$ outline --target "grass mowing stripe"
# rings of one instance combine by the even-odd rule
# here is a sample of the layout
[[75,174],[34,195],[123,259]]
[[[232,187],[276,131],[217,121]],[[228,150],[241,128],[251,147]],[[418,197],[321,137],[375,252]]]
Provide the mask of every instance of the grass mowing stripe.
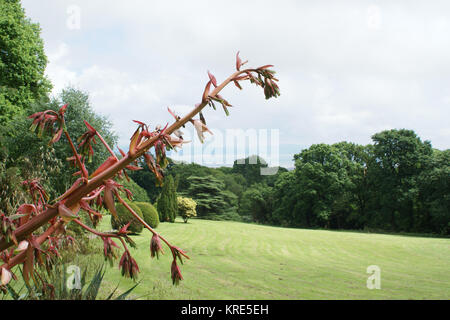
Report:
[[[447,268],[450,263],[450,239],[442,239],[350,232],[280,228],[233,222],[192,219],[187,223],[161,223],[157,230],[174,244],[187,250],[191,258],[181,268],[184,279],[178,287],[173,287],[170,278],[170,255],[168,251],[158,262],[149,258],[150,233],[146,231],[133,238],[140,246],[132,253],[140,266],[142,283],[135,290],[135,296],[147,294],[146,298],[153,299],[450,299],[450,275]],[[381,269],[381,290],[367,290],[366,282],[369,275],[365,271],[369,265],[378,265]],[[133,281],[121,278],[116,265],[113,270],[108,270],[106,277],[107,281],[114,284],[121,280],[121,289],[129,288]],[[102,224],[108,229],[108,217]]]

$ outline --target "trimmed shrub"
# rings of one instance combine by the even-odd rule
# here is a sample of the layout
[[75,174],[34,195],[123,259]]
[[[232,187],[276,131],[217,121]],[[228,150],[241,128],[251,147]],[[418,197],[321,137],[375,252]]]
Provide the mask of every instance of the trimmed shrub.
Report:
[[177,197],[174,180],[172,176],[170,175],[165,178],[164,183],[160,196],[157,201],[157,210],[159,214],[159,218],[160,222],[175,222],[175,219],[178,212]]
[[156,209],[151,203],[145,202],[135,202],[135,203],[141,210],[143,217],[144,221],[148,224],[153,228],[156,228],[159,224],[159,217],[158,213]]
[[133,200],[136,202],[149,202],[150,200],[146,191],[146,190],[139,186],[134,180],[130,179],[130,181],[124,178],[118,182],[124,186],[124,187],[132,192],[133,196]]
[[[131,214],[125,206],[120,203],[116,203],[116,208],[118,216],[118,220],[113,217],[115,216],[111,216],[111,224],[112,228],[117,230],[132,221],[128,229],[132,233],[137,234],[141,233],[143,229],[143,225]],[[128,205],[141,217],[143,217],[141,210],[136,203],[125,200]]]

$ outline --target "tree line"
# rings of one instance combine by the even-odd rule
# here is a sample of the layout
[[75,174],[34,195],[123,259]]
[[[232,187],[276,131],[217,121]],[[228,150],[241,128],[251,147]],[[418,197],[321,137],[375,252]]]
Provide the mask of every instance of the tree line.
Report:
[[[192,163],[171,163],[165,173],[176,178],[177,192],[197,201],[198,218],[243,221],[289,227],[387,231],[392,232],[427,233],[446,235],[450,234],[450,150],[434,150],[429,141],[422,141],[413,130],[393,129],[372,135],[373,143],[365,146],[347,142],[332,144],[315,144],[294,155],[295,167],[291,172],[281,167],[274,176],[261,176],[260,169],[268,164],[259,157],[246,158],[244,162],[236,160],[233,167],[211,168]],[[160,194],[150,173],[139,171],[132,174],[133,179],[149,193],[149,197],[155,200]]]
[[282,174],[268,192],[265,204],[270,214],[258,218],[262,221],[283,225],[312,228],[347,229],[370,229],[402,232],[450,234],[450,150],[441,151],[432,148],[429,141],[424,142],[411,130],[394,130],[382,131],[372,136],[373,144],[365,146],[344,142],[331,145],[323,144],[314,145],[295,155],[295,170]]

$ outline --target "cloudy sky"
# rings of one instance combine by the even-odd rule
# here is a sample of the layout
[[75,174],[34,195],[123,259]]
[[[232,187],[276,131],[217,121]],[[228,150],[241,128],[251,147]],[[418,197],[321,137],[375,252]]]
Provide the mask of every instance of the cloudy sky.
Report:
[[[210,127],[220,139],[225,139],[227,129],[250,129],[258,133],[267,130],[267,138],[258,134],[258,140],[266,139],[270,151],[279,150],[280,165],[292,167],[292,155],[315,143],[333,143],[345,140],[363,144],[371,143],[370,135],[382,130],[394,128],[414,129],[423,140],[430,140],[434,148],[447,149],[450,145],[450,1],[438,1],[335,1],[184,1],[22,0],[27,15],[40,24],[49,62],[47,73],[53,84],[55,95],[68,84],[89,92],[94,111],[109,117],[121,139],[119,145],[126,146],[134,129],[131,120],[138,119],[154,125],[172,120],[166,111],[169,106],[181,114],[199,103],[209,69],[219,81],[233,72],[236,52],[240,50],[242,59],[249,59],[249,67],[274,63],[282,95],[277,99],[265,100],[261,89],[248,84],[241,93],[234,85],[225,89],[222,95],[235,106],[228,118],[220,111],[207,110],[205,116]],[[270,138],[275,129],[279,136],[279,145],[275,145],[276,140]]]

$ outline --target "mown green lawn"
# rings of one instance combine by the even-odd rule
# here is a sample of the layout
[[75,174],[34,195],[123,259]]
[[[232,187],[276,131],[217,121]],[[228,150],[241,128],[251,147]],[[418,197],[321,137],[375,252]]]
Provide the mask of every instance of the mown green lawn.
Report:
[[[390,235],[281,228],[240,223],[197,220],[190,220],[187,225],[178,220],[175,224],[163,223],[156,229],[174,244],[188,251],[191,258],[181,268],[184,279],[177,288],[172,286],[170,276],[170,255],[168,251],[160,260],[151,259],[149,251],[150,232],[144,231],[141,235],[133,237],[139,248],[131,251],[141,270],[139,286],[134,290],[134,297],[145,299],[450,299],[450,239],[410,237]],[[120,290],[124,291],[133,285],[133,280],[122,278],[116,265],[108,269],[104,289],[107,293],[120,282]],[[366,273],[369,265],[378,265],[381,270],[381,289],[369,290],[366,285],[367,279],[370,275]],[[109,217],[105,217],[102,228],[109,229]]]

